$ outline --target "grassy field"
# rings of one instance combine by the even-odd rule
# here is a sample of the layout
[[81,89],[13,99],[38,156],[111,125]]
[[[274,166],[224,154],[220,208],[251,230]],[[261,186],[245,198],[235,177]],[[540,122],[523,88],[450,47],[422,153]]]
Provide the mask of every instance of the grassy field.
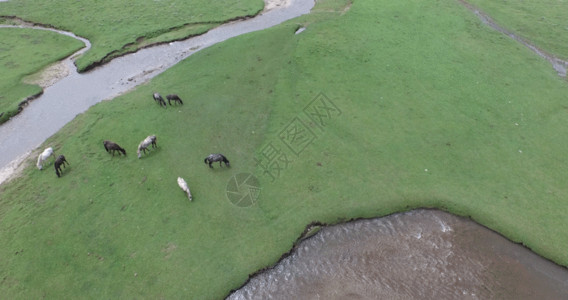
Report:
[[500,1],[478,0],[467,0],[487,13],[499,24],[520,36],[531,41],[540,48],[548,51],[565,60],[568,59],[568,19],[565,14],[568,10],[568,3],[564,1],[553,0],[531,1]]
[[[0,290],[6,298],[171,298],[220,299],[246,281],[247,275],[276,262],[293,244],[310,222],[336,223],[353,218],[382,216],[419,207],[433,207],[470,217],[562,265],[568,266],[567,199],[565,150],[568,145],[566,82],[543,60],[515,42],[481,24],[474,15],[456,1],[356,1],[352,5],[332,0],[319,2],[311,14],[265,31],[245,35],[201,51],[127,95],[94,106],[45,142],[42,147],[53,146],[58,154],[64,154],[71,164],[58,179],[51,166],[43,172],[35,169],[33,157],[21,176],[0,188]],[[257,204],[245,208],[233,205],[226,196],[226,187],[232,175],[251,172],[259,179],[261,191]],[[185,105],[162,109],[150,98],[153,91],[179,94]],[[137,144],[150,133],[158,136],[158,149],[137,160],[135,153]],[[222,152],[231,160],[231,168],[209,169],[202,160],[208,153]],[[111,156],[105,152],[101,142],[108,138],[127,148],[127,157]],[[175,182],[178,176],[186,178],[195,199],[191,204]],[[277,159],[265,170],[267,158]],[[304,33],[293,34],[301,26],[306,26]]]
[[40,70],[48,65],[65,57],[71,54],[84,46],[83,43],[72,38],[56,33],[40,30],[9,28],[0,28],[0,65],[3,71],[0,74],[0,114],[4,113],[0,118],[0,124],[4,122],[19,111],[18,104],[28,97],[43,92],[40,86],[22,83],[22,79],[27,75],[30,75]]
[[93,47],[75,62],[79,71],[83,71],[125,53],[133,52],[149,43],[155,43],[176,40],[203,33],[212,27],[232,19],[254,15],[263,9],[263,0],[219,0],[215,1],[199,0],[176,1],[172,0],[131,2],[125,0],[85,1],[63,0],[20,0],[0,3],[1,16],[16,16],[26,21],[50,25],[60,29],[72,32],[91,41]]

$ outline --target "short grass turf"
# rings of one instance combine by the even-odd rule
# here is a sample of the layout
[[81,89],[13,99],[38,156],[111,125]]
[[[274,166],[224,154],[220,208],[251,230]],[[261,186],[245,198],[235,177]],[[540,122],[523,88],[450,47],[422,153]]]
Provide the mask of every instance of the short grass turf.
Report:
[[33,74],[52,63],[60,60],[81,48],[85,44],[70,37],[56,33],[43,30],[39,30],[15,28],[0,28],[0,65],[3,69],[0,73],[0,114],[4,113],[0,118],[0,123],[2,123],[18,112],[18,104],[28,97],[41,93],[42,91],[41,87],[23,83],[22,80],[25,76]]
[[[482,25],[470,11],[453,1],[355,1],[346,13],[344,3],[336,1],[320,2],[311,14],[265,31],[245,35],[203,50],[130,93],[95,106],[77,118],[41,146],[53,146],[57,154],[65,154],[70,164],[58,179],[51,164],[45,171],[36,170],[32,158],[20,177],[0,187],[0,290],[7,298],[173,298],[220,299],[245,282],[249,274],[275,263],[293,244],[309,222],[336,223],[353,218],[382,216],[419,207],[433,207],[470,217],[564,266],[568,265],[566,161],[567,134],[565,97],[568,87],[547,63],[520,45]],[[252,173],[259,179],[261,191],[256,203],[249,207],[234,206],[225,194],[228,181],[238,173]],[[185,105],[161,108],[150,98],[153,91],[179,94]],[[150,133],[158,135],[158,148],[136,159],[136,145]],[[221,152],[231,160],[231,168],[210,168],[203,163],[206,154]],[[102,140],[111,139],[127,149],[127,157],[112,157],[103,150]],[[176,184],[178,175],[188,180],[194,199],[191,204]],[[301,26],[307,26],[303,33],[293,34]]]
[[17,17],[27,21],[48,25],[60,29],[72,32],[91,41],[93,47],[76,61],[77,68],[82,71],[126,53],[135,51],[139,48],[147,45],[149,40],[153,43],[163,42],[180,39],[205,32],[212,27],[232,19],[251,16],[263,9],[263,0],[218,0],[214,1],[202,0],[185,0],[139,1],[135,2],[124,0],[85,1],[63,0],[20,0],[14,1],[0,2],[0,17]]

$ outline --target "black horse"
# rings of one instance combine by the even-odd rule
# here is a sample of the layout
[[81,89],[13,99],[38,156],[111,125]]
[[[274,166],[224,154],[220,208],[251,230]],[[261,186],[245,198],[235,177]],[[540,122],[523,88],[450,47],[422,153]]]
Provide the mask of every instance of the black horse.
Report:
[[115,151],[118,151],[120,156],[120,153],[126,155],[126,153],[125,149],[124,149],[117,144],[111,141],[105,140],[103,143],[104,146],[106,151],[114,156]]
[[212,165],[213,162],[219,162],[221,167],[223,162],[224,162],[227,167],[230,167],[229,161],[224,155],[220,154],[211,154],[204,159],[204,163],[208,163],[210,168],[213,168]]
[[61,172],[62,172],[61,168],[62,164],[64,168],[65,166],[65,164],[69,164],[66,160],[64,156],[65,155],[59,155],[55,161],[54,163],[56,175],[59,177],[61,177]]
[[160,105],[164,107],[167,107],[166,103],[162,96],[158,93],[154,93],[153,96],[154,100]]
[[171,103],[171,101],[174,101],[174,103],[178,103],[183,105],[183,101],[181,100],[177,94],[171,94],[166,96],[169,105],[173,105]]

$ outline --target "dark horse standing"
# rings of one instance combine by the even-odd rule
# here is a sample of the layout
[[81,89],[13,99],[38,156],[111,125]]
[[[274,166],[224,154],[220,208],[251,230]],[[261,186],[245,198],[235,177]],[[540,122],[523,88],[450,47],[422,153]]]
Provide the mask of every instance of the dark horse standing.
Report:
[[106,151],[114,156],[115,151],[119,151],[119,155],[121,153],[125,155],[126,155],[126,153],[125,149],[124,149],[117,144],[111,141],[105,140],[103,143],[104,146]]
[[166,96],[169,105],[173,105],[171,103],[171,101],[174,101],[174,103],[178,103],[183,105],[183,101],[181,100],[177,94],[171,94]]
[[204,163],[208,163],[210,168],[213,168],[212,165],[213,162],[219,162],[221,167],[223,162],[224,162],[227,167],[230,167],[229,161],[224,155],[220,154],[211,154],[204,159]]
[[65,166],[65,164],[69,164],[66,160],[64,156],[65,155],[59,155],[55,161],[54,163],[56,175],[59,177],[61,177],[61,172],[62,172],[61,168],[62,164],[64,168]]
[[159,93],[154,93],[153,96],[154,100],[160,105],[164,107],[168,107],[167,106],[165,101]]

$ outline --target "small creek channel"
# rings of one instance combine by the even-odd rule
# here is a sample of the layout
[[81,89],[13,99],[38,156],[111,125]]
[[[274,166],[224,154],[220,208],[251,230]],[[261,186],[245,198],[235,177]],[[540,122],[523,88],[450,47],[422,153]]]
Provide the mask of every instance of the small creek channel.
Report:
[[486,25],[503,34],[504,34],[528,48],[536,54],[541,57],[547,60],[552,66],[560,77],[567,77],[568,62],[557,57],[539,48],[528,41],[519,36],[512,32],[500,26],[490,17],[486,14],[464,0],[458,0],[459,2],[471,11]]

